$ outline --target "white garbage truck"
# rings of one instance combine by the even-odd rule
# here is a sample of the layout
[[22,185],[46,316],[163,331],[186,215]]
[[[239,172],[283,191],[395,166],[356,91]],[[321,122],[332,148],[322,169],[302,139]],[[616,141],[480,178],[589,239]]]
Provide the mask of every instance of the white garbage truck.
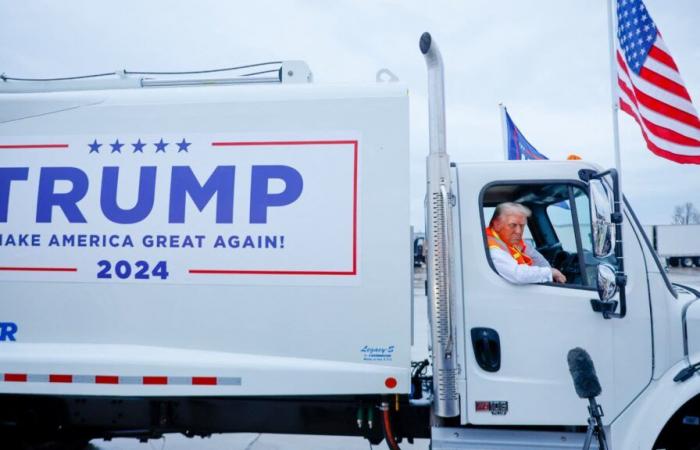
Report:
[[[306,64],[283,61],[274,74],[214,79],[166,77],[122,72],[113,77],[64,80],[22,80],[4,76],[0,84],[0,422],[1,448],[117,437],[151,438],[174,432],[195,436],[229,432],[294,433],[359,436],[397,448],[416,438],[430,438],[432,449],[572,449],[590,444],[618,449],[697,449],[700,442],[700,293],[694,287],[671,284],[630,205],[619,197],[614,172],[584,161],[450,162],[445,146],[443,71],[439,50],[426,32],[419,43],[428,67],[430,130],[426,199],[427,293],[430,330],[430,360],[412,361],[412,250],[409,217],[409,91],[398,81],[361,85],[316,85]],[[567,284],[511,284],[496,272],[484,233],[496,205],[516,201],[531,209],[528,239],[550,263],[567,277]]]

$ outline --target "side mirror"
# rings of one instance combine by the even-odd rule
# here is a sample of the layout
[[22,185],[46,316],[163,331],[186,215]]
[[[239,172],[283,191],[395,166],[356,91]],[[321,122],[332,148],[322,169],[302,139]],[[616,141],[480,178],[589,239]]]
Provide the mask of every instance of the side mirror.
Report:
[[613,254],[616,235],[615,230],[615,226],[612,221],[613,205],[612,197],[600,179],[592,179],[589,181],[590,193],[590,206],[592,225],[593,248],[595,256],[599,258],[605,258]]
[[[594,311],[602,313],[604,319],[617,318],[624,318],[626,314],[626,285],[627,279],[624,269],[623,247],[622,242],[622,229],[623,213],[621,205],[623,200],[620,192],[618,172],[613,168],[600,173],[590,169],[580,169],[579,176],[582,180],[589,182],[591,219],[592,223],[593,253],[598,258],[606,258],[614,252],[616,259],[617,269],[603,264],[598,266],[598,290],[600,299],[591,300],[591,305]],[[613,192],[610,192],[600,180],[608,174],[612,179]],[[618,289],[620,312],[615,314],[618,305],[618,301],[612,299]],[[615,239],[619,235],[619,242]]]
[[600,300],[607,303],[616,293],[618,289],[616,281],[616,273],[614,268],[608,264],[598,264],[597,281],[597,288]]
[[[597,287],[599,299],[591,299],[591,305],[593,310],[602,314],[605,319],[609,319],[613,317],[618,317],[621,315],[615,313],[618,306],[618,301],[612,299],[618,290],[616,274],[615,269],[611,266],[607,264],[598,264]],[[624,297],[621,292],[621,299]]]

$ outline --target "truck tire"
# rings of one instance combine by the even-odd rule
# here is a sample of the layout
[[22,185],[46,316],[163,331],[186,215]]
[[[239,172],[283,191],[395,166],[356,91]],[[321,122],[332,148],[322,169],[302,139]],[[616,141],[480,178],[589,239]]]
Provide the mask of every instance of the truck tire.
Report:
[[697,256],[693,258],[695,266],[698,267],[700,267],[700,256]]
[[693,267],[694,262],[694,258],[690,257],[683,257],[680,259],[681,265],[681,266],[686,268]]
[[675,257],[671,257],[667,259],[668,265],[671,267],[679,267],[679,262],[680,264],[679,258]]

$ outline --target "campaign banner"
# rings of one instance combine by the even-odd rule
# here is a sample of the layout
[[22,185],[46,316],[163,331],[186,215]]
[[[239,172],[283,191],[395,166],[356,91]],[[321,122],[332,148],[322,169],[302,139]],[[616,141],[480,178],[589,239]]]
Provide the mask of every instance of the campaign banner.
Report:
[[95,135],[52,137],[2,137],[0,144],[0,280],[181,283],[248,283],[263,279],[319,279],[325,277],[357,277],[359,139],[251,139],[222,134],[173,133],[145,135]]

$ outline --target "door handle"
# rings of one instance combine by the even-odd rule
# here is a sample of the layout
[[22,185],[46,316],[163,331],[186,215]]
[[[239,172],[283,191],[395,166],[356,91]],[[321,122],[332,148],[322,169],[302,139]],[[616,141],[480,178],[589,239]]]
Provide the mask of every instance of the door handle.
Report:
[[500,339],[496,330],[489,328],[479,327],[471,328],[471,337],[475,358],[479,366],[484,370],[488,372],[496,372],[500,369],[501,361],[501,356]]

